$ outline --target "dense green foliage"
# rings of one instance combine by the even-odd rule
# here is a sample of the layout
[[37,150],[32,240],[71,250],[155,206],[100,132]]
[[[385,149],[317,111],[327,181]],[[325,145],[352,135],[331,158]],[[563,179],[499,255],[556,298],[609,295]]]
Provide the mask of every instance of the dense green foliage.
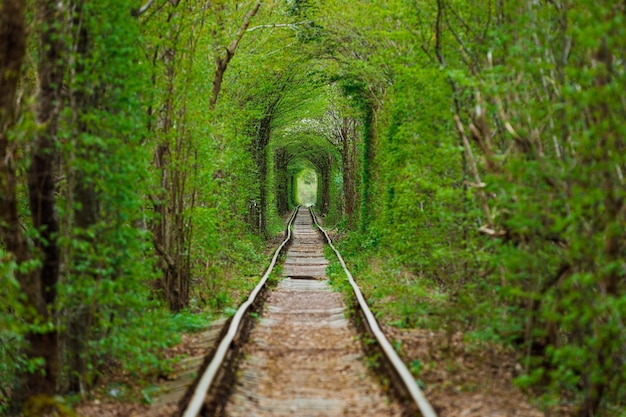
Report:
[[[456,323],[455,330],[472,330],[476,336],[518,347],[527,374],[518,380],[521,385],[541,388],[546,404],[579,404],[580,415],[608,415],[623,406],[625,374],[624,337],[625,261],[624,136],[624,67],[623,4],[575,2],[502,2],[478,4],[442,0],[423,4],[390,0],[377,6],[339,7],[326,15],[331,23],[339,13],[342,33],[353,40],[348,46],[361,61],[347,63],[350,74],[370,86],[375,110],[374,158],[365,167],[363,188],[374,178],[376,190],[373,202],[363,196],[362,208],[371,219],[362,219],[363,228],[348,246],[364,261],[363,249],[370,249],[384,266],[366,268],[376,275],[371,295],[388,300],[403,325],[423,323],[424,312],[445,316],[429,324]],[[371,141],[366,114],[364,140]],[[436,301],[442,293],[448,301],[442,304]]]
[[[163,365],[157,355],[177,331],[199,328],[189,312],[221,312],[232,309],[255,282],[264,258],[264,240],[282,231],[282,217],[311,194],[325,223],[348,235],[344,245],[380,314],[397,326],[441,326],[518,349],[524,371],[519,385],[537,390],[544,406],[574,404],[581,416],[613,415],[611,410],[625,406],[626,222],[625,162],[626,13],[624,3],[556,0],[534,2],[443,0],[417,2],[405,0],[159,1],[136,2],[75,0],[68,2],[3,0],[0,14],[25,23],[0,28],[0,57],[15,55],[12,62],[0,61],[3,94],[0,103],[0,286],[0,375],[0,408],[24,386],[36,393],[89,393],[106,367],[114,363],[140,375]],[[34,348],[46,338],[58,342],[56,353],[47,358]],[[33,384],[40,372],[47,375],[45,388]]]

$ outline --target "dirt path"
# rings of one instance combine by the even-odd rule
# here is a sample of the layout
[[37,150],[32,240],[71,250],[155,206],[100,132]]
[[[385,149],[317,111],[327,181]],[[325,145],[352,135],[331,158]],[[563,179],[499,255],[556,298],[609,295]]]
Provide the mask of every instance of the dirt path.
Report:
[[387,397],[375,377],[367,367],[356,331],[344,316],[345,306],[341,295],[332,291],[326,281],[325,272],[327,262],[323,257],[322,239],[312,227],[308,211],[301,209],[294,227],[295,241],[288,252],[283,274],[285,278],[269,295],[263,314],[252,332],[249,345],[245,348],[245,358],[238,373],[239,379],[225,409],[227,416],[395,416],[401,414],[401,407]]

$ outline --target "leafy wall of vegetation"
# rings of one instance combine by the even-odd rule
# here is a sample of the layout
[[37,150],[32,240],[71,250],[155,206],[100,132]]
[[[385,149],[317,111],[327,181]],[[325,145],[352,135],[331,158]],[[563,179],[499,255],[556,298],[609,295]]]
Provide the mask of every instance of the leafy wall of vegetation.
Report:
[[[436,310],[438,293],[446,298],[443,321],[452,321],[456,330],[473,330],[476,335],[518,347],[526,374],[517,381],[524,386],[541,387],[546,403],[577,403],[580,415],[608,415],[623,406],[625,368],[623,320],[624,316],[625,267],[624,130],[623,118],[626,107],[621,92],[625,84],[623,21],[624,5],[611,2],[493,2],[475,3],[443,0],[425,3],[394,1],[351,8],[341,2],[331,2],[336,7],[322,10],[331,37],[339,36],[356,60],[346,60],[341,74],[366,93],[367,103],[374,109],[373,160],[365,159],[363,180],[375,183],[372,203],[364,196],[361,209],[372,218],[361,219],[361,233],[354,236],[357,252],[367,249],[386,260],[385,272],[395,271],[397,290],[379,292],[401,299],[402,322],[408,326],[425,312]],[[434,284],[438,289],[425,298],[424,289]],[[379,275],[380,287],[393,284]],[[355,107],[363,103],[363,93],[355,98]],[[366,129],[370,119],[362,117]]]
[[[331,0],[242,1],[154,0],[141,2],[73,0],[67,2],[4,0],[0,9],[0,282],[7,290],[0,294],[0,378],[11,383],[0,391],[2,408],[12,396],[16,404],[32,394],[88,393],[107,364],[118,363],[137,373],[158,363],[156,353],[177,326],[166,313],[202,309],[220,312],[235,305],[255,280],[263,254],[263,240],[281,230],[281,217],[296,204],[297,179],[304,168],[314,168],[318,178],[317,209],[349,236],[344,247],[352,251],[358,267],[375,257],[385,270],[371,296],[391,297],[397,326],[445,324],[450,332],[471,330],[478,337],[514,346],[525,359],[521,384],[538,388],[549,405],[558,400],[578,405],[583,416],[611,415],[610,408],[623,406],[626,355],[624,351],[626,207],[624,185],[626,41],[624,3],[552,0],[534,2],[442,0],[428,2]],[[158,337],[134,338],[136,329]]]

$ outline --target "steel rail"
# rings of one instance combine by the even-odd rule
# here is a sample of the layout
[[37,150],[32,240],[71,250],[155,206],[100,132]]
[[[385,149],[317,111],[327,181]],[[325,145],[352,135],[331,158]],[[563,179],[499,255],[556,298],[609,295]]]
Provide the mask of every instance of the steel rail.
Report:
[[400,358],[384,334],[373,314],[369,308],[359,287],[348,269],[346,264],[340,253],[333,244],[328,234],[320,225],[317,221],[316,216],[311,206],[309,209],[314,222],[317,227],[324,235],[329,245],[335,253],[342,266],[360,306],[368,325],[387,358],[392,365],[405,386],[407,391],[417,406],[423,417],[437,417],[435,412],[404,363]]
[[250,294],[248,298],[239,308],[236,312],[231,322],[227,333],[219,344],[215,354],[197,385],[191,398],[184,412],[183,417],[197,417],[202,408],[211,385],[221,366],[242,324],[244,316],[258,295],[265,285],[274,267],[281,252],[292,236],[291,227],[298,211],[299,205],[292,214],[288,222],[287,229],[287,235],[285,239],[277,249],[274,254],[271,262],[261,280]]

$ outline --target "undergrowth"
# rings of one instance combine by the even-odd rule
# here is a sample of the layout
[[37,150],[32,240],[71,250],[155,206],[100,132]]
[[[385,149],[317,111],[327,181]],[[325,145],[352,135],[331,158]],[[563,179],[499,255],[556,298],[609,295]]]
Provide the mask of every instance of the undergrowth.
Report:
[[[429,282],[418,279],[396,264],[392,258],[375,254],[362,246],[369,243],[360,241],[357,237],[353,236],[336,244],[357,284],[361,289],[368,304],[379,321],[387,325],[399,328],[434,328],[440,325],[440,319],[446,306],[447,297]],[[347,293],[351,293],[351,288],[344,272],[332,249],[326,245],[325,253],[330,262],[327,271],[333,289]]]

